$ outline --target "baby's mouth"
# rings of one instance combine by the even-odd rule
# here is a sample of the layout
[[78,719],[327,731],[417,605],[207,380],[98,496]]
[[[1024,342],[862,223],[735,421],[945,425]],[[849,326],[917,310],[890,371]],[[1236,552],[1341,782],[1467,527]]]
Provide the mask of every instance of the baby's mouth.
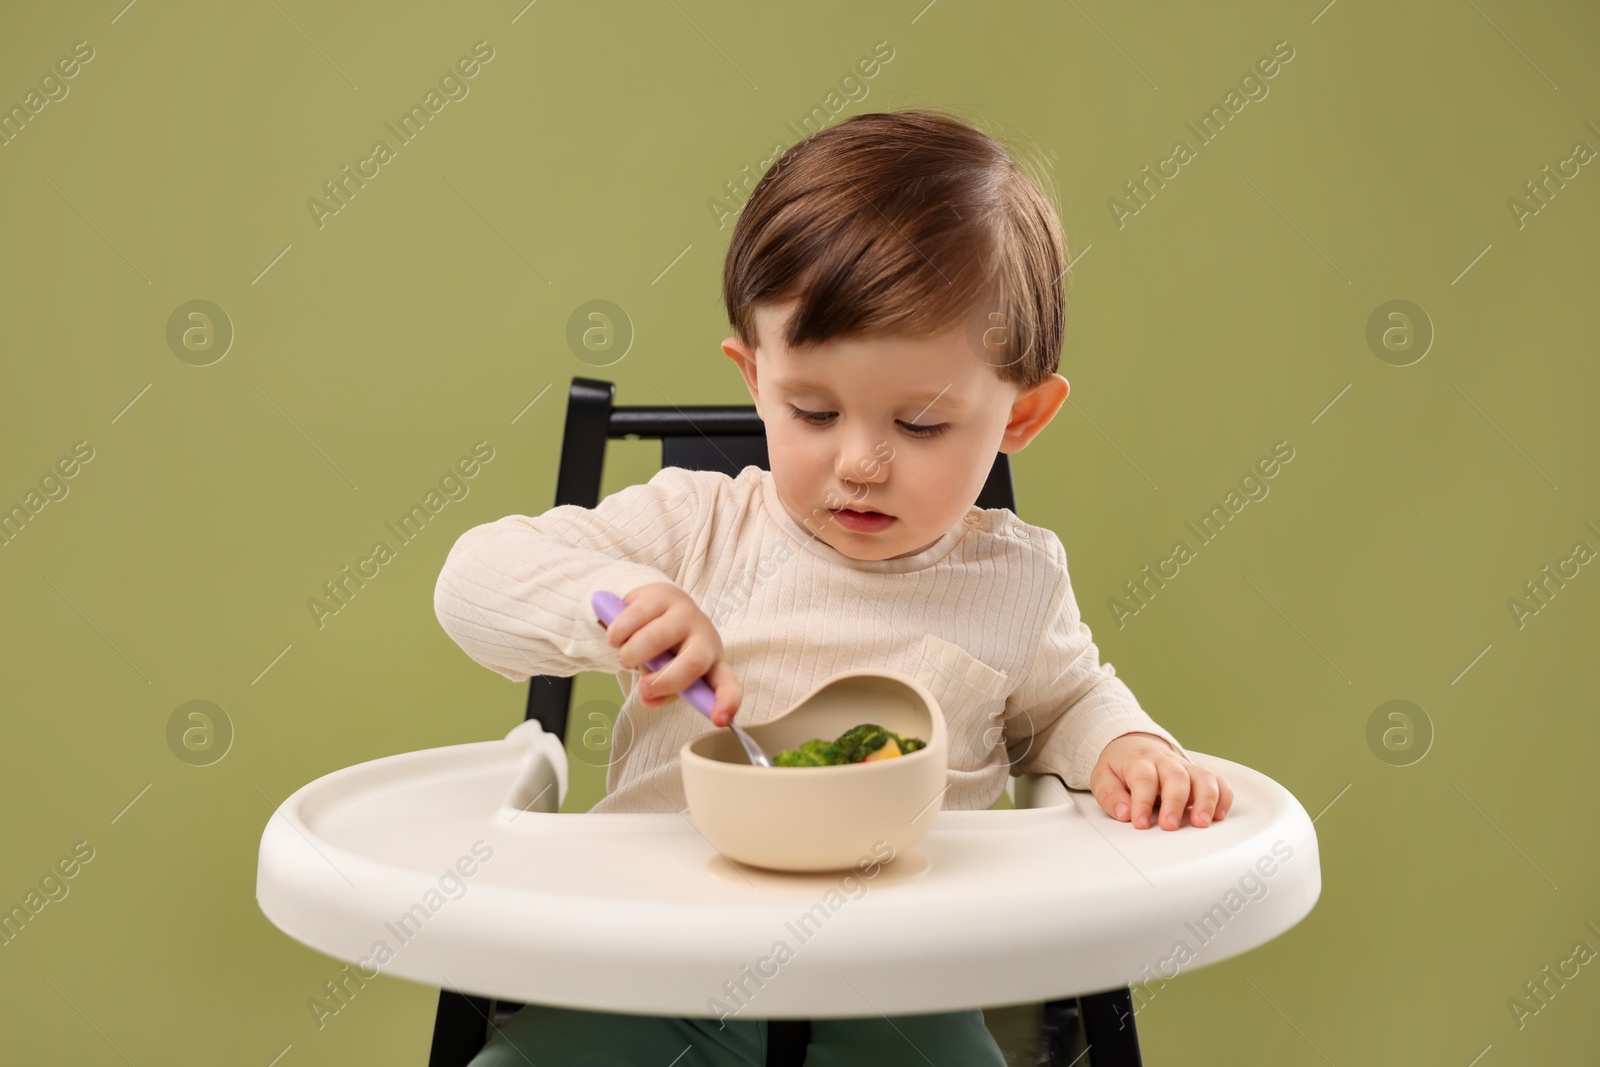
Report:
[[895,517],[873,510],[844,508],[842,509],[831,509],[830,513],[839,524],[846,529],[854,532],[873,533],[886,529],[896,521]]

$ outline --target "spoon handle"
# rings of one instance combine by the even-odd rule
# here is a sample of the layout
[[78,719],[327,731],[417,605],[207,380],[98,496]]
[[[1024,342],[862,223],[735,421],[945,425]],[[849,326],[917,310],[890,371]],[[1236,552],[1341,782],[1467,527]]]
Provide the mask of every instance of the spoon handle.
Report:
[[[692,706],[709,719],[715,700],[715,691],[701,678],[696,680],[678,694]],[[608,627],[627,605],[622,598],[608,591],[601,590],[594,593],[591,599],[592,606],[602,625]],[[669,650],[647,660],[645,665],[653,672],[659,672],[673,660],[674,654]]]

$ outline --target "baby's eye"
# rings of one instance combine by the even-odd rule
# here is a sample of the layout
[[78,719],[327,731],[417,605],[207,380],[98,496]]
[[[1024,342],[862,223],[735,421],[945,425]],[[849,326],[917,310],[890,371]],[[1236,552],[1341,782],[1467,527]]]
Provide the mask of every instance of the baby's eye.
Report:
[[[915,424],[897,420],[897,424],[911,436],[926,438],[939,436],[948,432],[950,424]],[[812,425],[826,425],[838,413],[832,412],[811,412],[789,404],[791,417]]]
[[813,412],[800,409],[791,404],[789,405],[792,417],[814,425],[823,425],[837,413],[829,412]]

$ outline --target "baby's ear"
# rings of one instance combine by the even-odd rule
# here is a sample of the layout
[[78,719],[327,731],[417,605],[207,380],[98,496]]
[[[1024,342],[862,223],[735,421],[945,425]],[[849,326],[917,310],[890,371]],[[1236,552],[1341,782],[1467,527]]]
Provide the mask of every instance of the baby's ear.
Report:
[[739,369],[739,373],[744,373],[744,368],[749,364],[750,374],[755,374],[755,352],[745,343],[736,338],[724,338],[722,344],[722,354],[731,359]]
[[736,337],[729,337],[722,342],[721,349],[724,354],[735,363],[744,379],[753,401],[758,401],[757,363],[755,352],[744,342]]
[[747,362],[753,366],[755,362],[755,353],[747,344],[737,337],[728,337],[721,344],[721,349],[724,354],[742,367]]
[[1067,399],[1070,389],[1069,381],[1059,374],[1052,374],[1037,385],[1019,392],[1011,408],[1010,416],[1001,444],[1001,451],[1012,453],[1020,451],[1053,419]]

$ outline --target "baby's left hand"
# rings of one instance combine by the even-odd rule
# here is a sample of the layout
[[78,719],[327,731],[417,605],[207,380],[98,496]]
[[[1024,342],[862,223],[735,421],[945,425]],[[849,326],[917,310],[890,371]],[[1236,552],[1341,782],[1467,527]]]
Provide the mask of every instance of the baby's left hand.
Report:
[[1104,810],[1120,821],[1131,821],[1136,828],[1149,828],[1153,823],[1153,807],[1159,793],[1163,815],[1162,828],[1175,831],[1180,825],[1183,811],[1192,803],[1191,822],[1198,828],[1224,818],[1233,801],[1233,790],[1221,777],[1183,757],[1164,739],[1150,733],[1135,732],[1116,737],[1104,747],[1091,774],[1090,789]]

